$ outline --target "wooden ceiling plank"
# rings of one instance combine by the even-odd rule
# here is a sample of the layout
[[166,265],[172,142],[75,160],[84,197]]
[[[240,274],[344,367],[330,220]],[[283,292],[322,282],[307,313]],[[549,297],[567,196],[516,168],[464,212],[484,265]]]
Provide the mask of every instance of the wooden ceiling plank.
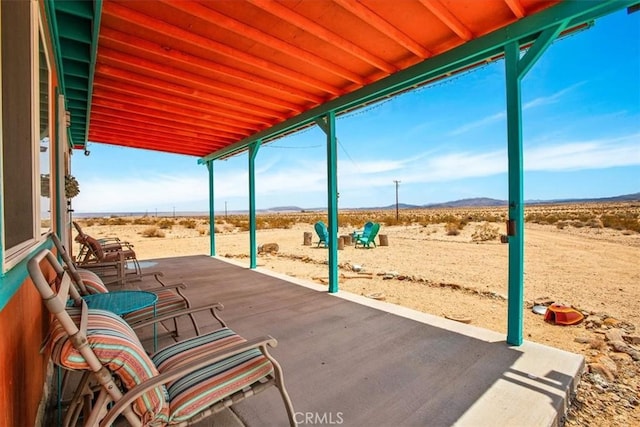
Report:
[[266,89],[277,91],[285,95],[293,96],[316,103],[321,103],[324,98],[282,83],[259,76],[218,63],[199,56],[190,54],[175,48],[166,48],[157,43],[146,40],[108,28],[102,28],[100,35],[101,40],[108,40],[113,43],[125,45],[129,49],[143,51],[161,58],[170,60],[184,64],[190,67],[197,67],[211,75],[219,74],[219,75],[235,79],[253,86],[259,86]]
[[[206,148],[203,146],[194,147],[184,146],[179,143],[174,141],[168,142],[154,142],[146,141],[142,142],[137,140],[130,140],[119,135],[90,134],[90,140],[93,142],[131,148],[145,149],[153,151],[164,152],[174,154],[181,154],[199,157],[201,152]],[[212,147],[216,147],[213,143]]]
[[100,113],[92,116],[91,123],[115,123],[120,127],[126,126],[135,129],[142,129],[146,128],[163,133],[180,136],[184,133],[195,132],[204,139],[208,139],[214,137],[220,140],[228,141],[233,141],[237,138],[225,132],[192,126],[186,126],[180,123],[163,121],[157,121],[152,125],[149,124],[149,118],[146,116],[140,116],[131,114],[124,117],[121,112],[108,108],[98,107]]
[[[255,28],[198,3],[186,2],[178,2],[170,0],[164,2],[172,7],[207,21],[212,24],[233,32],[240,36],[254,41],[277,51],[282,52],[298,60],[303,60],[318,68],[355,83],[364,84],[365,80],[360,75],[329,60]],[[378,62],[391,69],[395,69],[392,65],[378,61]],[[270,4],[276,4],[274,1]]]
[[515,16],[519,19],[524,17],[526,16],[526,12],[524,7],[520,1],[518,0],[505,0],[506,3]]
[[[95,83],[94,87],[99,89],[127,95],[136,98],[159,101],[166,105],[171,107],[184,109],[184,111],[193,110],[199,112],[210,114],[218,114],[212,110],[211,105],[201,102],[196,99],[184,99],[180,97],[152,91],[141,87],[120,82],[116,85],[112,83],[107,79],[102,78]],[[243,130],[252,130],[257,127],[255,123],[251,123],[237,119],[231,119],[224,117],[217,116],[216,119],[219,123],[236,127]]]
[[196,46],[208,49],[217,54],[223,55],[236,61],[240,61],[260,71],[266,71],[322,91],[335,96],[341,94],[341,90],[327,83],[274,63],[268,60],[254,56],[211,39],[197,35],[170,24],[148,16],[112,2],[107,2],[103,8],[103,14],[113,15],[116,19],[121,19],[155,32],[175,38],[178,43],[191,43]]
[[[315,22],[280,4],[280,3],[268,0],[249,0],[251,3],[273,15],[282,19],[306,31],[314,36],[331,44],[336,47],[385,72],[391,74],[397,71],[396,67],[379,57],[347,40]],[[362,79],[356,80],[352,80],[354,83],[365,84],[366,80]]]
[[190,118],[190,117],[176,115],[120,102],[116,102],[96,96],[93,106],[105,108],[112,110],[112,115],[119,117],[124,117],[131,116],[133,121],[137,117],[147,117],[147,123],[149,119],[161,120],[167,123],[180,123],[184,125],[195,126],[205,130],[205,129],[222,131],[234,135],[242,135],[242,133],[227,128],[214,122]]
[[126,140],[137,141],[143,144],[157,144],[157,141],[174,141],[183,146],[197,147],[202,143],[209,143],[214,142],[223,145],[227,143],[214,137],[211,137],[205,140],[188,140],[183,138],[175,137],[163,138],[165,137],[158,137],[153,134],[143,135],[126,134],[118,132],[113,132],[107,128],[96,132],[94,134],[109,135],[114,138],[117,138],[121,140]]
[[456,34],[462,39],[466,41],[473,39],[473,33],[463,24],[438,0],[420,0],[421,3],[432,13]]
[[209,136],[206,134],[202,134],[191,129],[182,129],[165,127],[149,124],[145,125],[141,123],[130,122],[121,118],[101,116],[96,116],[91,119],[91,125],[100,127],[101,128],[108,127],[121,132],[142,132],[147,131],[159,135],[178,137],[195,138],[203,139]]
[[247,122],[250,118],[261,123],[270,123],[268,117],[272,117],[272,113],[267,116],[257,110],[243,111],[239,111],[236,107],[229,104],[226,98],[211,93],[181,85],[156,79],[106,64],[96,64],[96,81],[103,75],[112,78],[116,77],[119,79],[125,80],[135,85],[143,86],[154,90],[163,91],[167,93],[175,93],[180,95],[193,96],[219,106],[222,110],[226,110],[226,113],[219,113],[228,117],[242,117],[247,114]]
[[196,85],[206,87],[208,91],[218,94],[228,100],[229,105],[233,105],[244,111],[260,111],[275,118],[281,114],[273,110],[273,107],[298,112],[302,111],[301,105],[297,104],[263,94],[256,93],[247,89],[217,81],[160,63],[153,62],[143,58],[133,56],[107,48],[101,48],[101,61],[126,68],[132,71],[151,75],[155,74],[154,78],[177,83],[192,87]]
[[335,0],[338,4],[351,13],[357,16],[365,22],[374,27],[381,33],[385,35],[421,59],[425,59],[433,55],[431,52],[392,24],[357,0]]
[[149,122],[150,114],[123,113],[122,111],[115,109],[108,105],[95,105],[100,108],[100,114],[96,114],[92,119],[92,124],[94,120],[106,120],[105,117],[117,124],[121,126],[127,125],[127,121],[130,117],[131,126],[135,128],[144,127],[160,131],[167,132],[180,131],[185,134],[192,134],[194,132],[200,136],[204,136],[214,134],[222,137],[231,139],[236,138],[240,135],[244,135],[251,134],[252,130],[241,133],[221,126],[213,126],[203,120],[202,124],[197,126],[190,123],[185,124],[183,121],[167,121],[166,118],[159,117],[160,121],[156,122]]
[[196,145],[205,140],[211,139],[211,136],[201,137],[203,138],[188,137],[177,134],[169,134],[150,131],[130,129],[124,129],[107,124],[94,122],[91,122],[92,130],[98,133],[107,134],[107,133],[115,135],[125,135],[138,138],[142,140],[145,139],[160,139],[179,140],[186,144],[188,143]]

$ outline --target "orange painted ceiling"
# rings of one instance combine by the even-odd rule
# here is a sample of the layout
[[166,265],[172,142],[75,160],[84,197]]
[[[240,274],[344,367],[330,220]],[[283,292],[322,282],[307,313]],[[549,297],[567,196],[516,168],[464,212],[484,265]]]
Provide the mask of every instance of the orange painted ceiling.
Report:
[[88,141],[204,157],[320,105],[349,93],[554,5],[557,1],[523,0],[313,0],[155,1],[105,0],[102,5],[97,54],[94,73],[88,137]]

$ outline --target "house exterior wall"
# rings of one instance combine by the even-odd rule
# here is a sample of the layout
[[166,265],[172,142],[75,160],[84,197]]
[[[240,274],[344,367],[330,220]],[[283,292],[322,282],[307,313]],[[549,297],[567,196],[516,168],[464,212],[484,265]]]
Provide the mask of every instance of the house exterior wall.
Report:
[[9,426],[31,426],[36,425],[40,403],[42,399],[46,376],[48,360],[48,355],[40,354],[39,347],[47,333],[47,323],[43,314],[42,305],[40,298],[30,280],[26,280],[0,313],[0,349],[0,417],[0,425]]
[[[11,223],[6,211],[16,207],[7,206],[6,186],[18,181],[8,176],[11,164],[21,160],[6,157],[13,150],[5,150],[4,144],[23,144],[23,140],[15,137],[16,133],[11,129],[17,125],[0,114],[0,254],[0,426],[25,426],[44,425],[45,408],[49,401],[53,369],[47,352],[40,353],[40,348],[47,334],[50,317],[43,305],[40,297],[27,272],[27,261],[42,248],[50,248],[52,244],[41,220],[37,191],[42,184],[34,184],[30,187],[34,194],[35,207],[33,211],[34,237],[22,245],[16,256],[6,242]],[[7,94],[18,92],[6,90],[7,81],[0,79],[0,112],[22,105],[31,105],[32,141],[34,148],[33,158],[38,157],[38,146],[42,137],[40,115],[43,110],[38,97],[47,96],[48,108],[47,114],[49,130],[49,166],[50,182],[55,183],[57,174],[64,175],[64,169],[57,166],[63,164],[66,147],[60,147],[58,119],[56,112],[57,75],[55,67],[54,50],[46,17],[44,0],[30,0],[19,2],[6,2],[2,0],[0,11],[0,31],[6,25],[11,13],[4,13],[16,4],[27,5],[27,12],[31,18],[32,63],[34,79],[31,89],[31,100],[25,100],[21,94],[18,100]],[[61,232],[59,224],[65,225],[63,219],[66,213],[64,200],[57,196],[58,190],[51,184],[49,193],[50,201],[50,231]],[[48,90],[44,96],[39,84],[38,55],[38,46],[45,49],[48,56],[49,78]],[[25,60],[25,54],[12,49],[0,49],[0,78],[8,62]],[[31,165],[33,183],[39,182],[42,170],[35,160]],[[21,161],[20,167],[30,167]],[[12,45],[4,42],[3,46]]]

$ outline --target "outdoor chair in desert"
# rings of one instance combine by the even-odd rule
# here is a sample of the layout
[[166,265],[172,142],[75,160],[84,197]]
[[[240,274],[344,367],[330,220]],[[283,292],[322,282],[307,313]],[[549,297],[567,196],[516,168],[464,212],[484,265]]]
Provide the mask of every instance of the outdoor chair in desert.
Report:
[[322,245],[323,243],[326,248],[328,246],[329,240],[328,231],[326,225],[321,221],[319,221],[314,224],[314,228],[319,238],[319,241],[317,247],[319,247],[321,243]]
[[[190,319],[196,335],[200,335],[201,331],[194,315],[197,312],[210,310],[212,315],[222,326],[226,326],[216,311],[222,309],[222,305],[218,303],[210,304],[194,308],[183,291],[187,286],[183,283],[168,285],[161,280],[162,272],[155,271],[141,274],[145,276],[151,274],[160,286],[153,288],[144,288],[148,292],[152,292],[157,295],[157,302],[153,307],[149,306],[129,313],[122,317],[135,329],[138,324],[143,324],[154,318],[162,318],[168,315],[172,315],[171,319],[174,327],[172,333],[174,337],[179,337],[178,317],[186,316]],[[81,296],[103,293],[108,293],[109,289],[102,279],[92,271],[83,269],[77,269],[70,256],[56,234],[51,234],[51,238],[56,248],[58,254],[63,261],[65,270],[69,272],[73,285]]]
[[352,233],[352,237],[354,240],[368,236],[374,223],[370,221],[366,223],[365,223],[362,230],[357,230]]
[[376,248],[375,238],[379,231],[380,226],[379,223],[374,223],[372,226],[368,235],[356,238],[355,245],[356,249],[361,244],[363,248],[365,247],[370,248],[371,243]]
[[[28,261],[28,271],[49,312],[53,314],[47,345],[53,362],[65,369],[87,372],[86,377],[98,384],[97,396],[90,390],[86,417],[82,422],[87,426],[108,426],[122,418],[132,426],[152,425],[156,426],[177,425],[190,425],[272,386],[277,388],[284,403],[290,425],[296,425],[292,403],[285,388],[281,367],[269,353],[267,348],[278,344],[274,338],[267,336],[248,341],[227,327],[168,346],[150,356],[144,350],[138,338],[129,325],[120,317],[108,311],[89,309],[86,303],[74,290],[69,273],[63,270],[52,253],[45,248]],[[79,306],[72,309],[66,307],[70,295]],[[45,267],[48,262],[58,274],[49,274],[50,269]],[[86,384],[80,384],[78,390],[85,389]]]

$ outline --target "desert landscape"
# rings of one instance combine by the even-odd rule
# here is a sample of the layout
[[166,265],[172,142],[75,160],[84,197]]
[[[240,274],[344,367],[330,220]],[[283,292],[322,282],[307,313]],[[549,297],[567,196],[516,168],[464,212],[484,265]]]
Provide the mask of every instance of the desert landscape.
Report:
[[[564,425],[617,426],[640,425],[640,334],[636,328],[640,322],[640,202],[596,203],[528,206],[525,211],[525,296],[524,331],[525,339],[584,355],[588,365]],[[339,290],[370,297],[500,332],[506,333],[507,301],[508,245],[500,242],[504,233],[507,207],[475,208],[401,210],[397,219],[394,211],[340,211],[338,236],[349,235],[369,221],[381,223],[376,247],[357,248],[347,243],[338,253],[340,271]],[[258,254],[258,267],[317,283],[327,283],[327,251],[319,241],[312,224],[328,220],[324,212],[282,212],[257,214],[257,244],[277,249]],[[87,234],[97,238],[116,236],[134,245],[139,260],[209,253],[209,217],[142,217],[110,216],[75,219]],[[249,219],[247,215],[216,216],[215,231],[216,255],[249,264]],[[585,314],[585,320],[574,326],[561,326],[545,322],[543,316],[532,311],[533,305],[547,305],[554,302],[573,307]],[[304,233],[312,233],[312,245],[304,245]],[[388,246],[380,246],[380,234],[388,242]]]

